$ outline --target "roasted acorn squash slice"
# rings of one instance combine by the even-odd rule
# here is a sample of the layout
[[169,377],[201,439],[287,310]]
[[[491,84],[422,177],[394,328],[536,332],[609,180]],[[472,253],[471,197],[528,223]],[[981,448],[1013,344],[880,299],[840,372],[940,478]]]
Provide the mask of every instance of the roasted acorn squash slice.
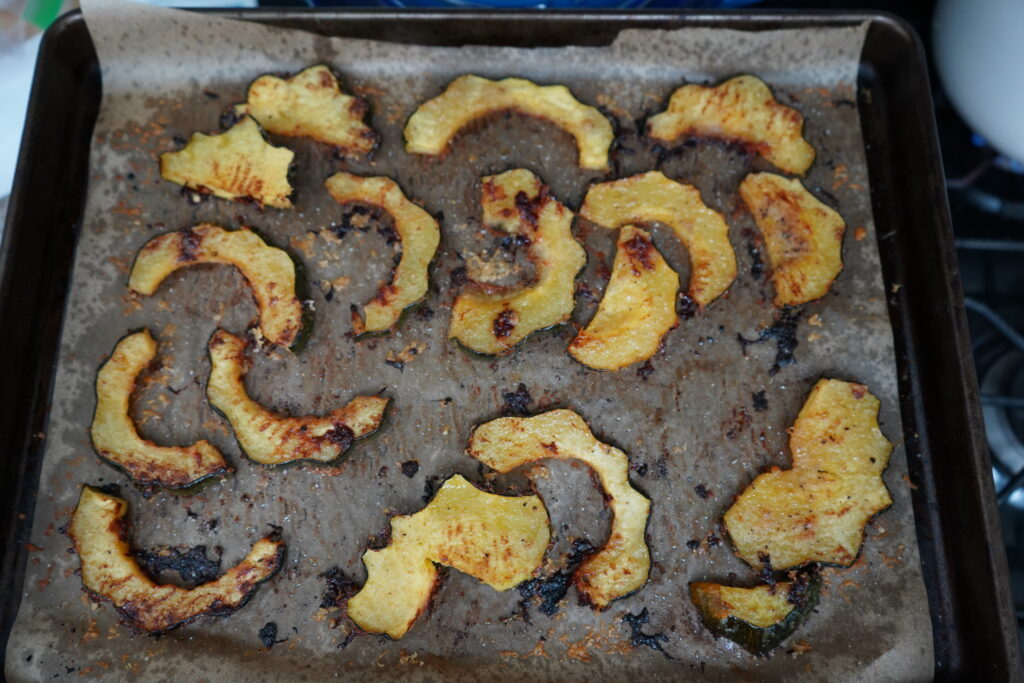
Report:
[[251,117],[245,117],[223,134],[209,135],[194,133],[188,144],[179,151],[160,154],[161,176],[165,179],[196,191],[235,201],[252,201],[258,204],[280,208],[291,208],[290,196],[293,190],[288,180],[288,170],[295,154],[286,148],[274,146],[265,140],[257,123]]
[[211,405],[227,418],[244,453],[251,459],[264,465],[278,465],[304,459],[325,462],[335,459],[355,441],[376,431],[381,423],[389,399],[378,396],[357,396],[346,405],[324,416],[286,417],[278,416],[259,405],[247,395],[243,378],[249,364],[245,356],[246,342],[223,330],[216,330],[208,345],[212,369],[207,385],[207,395]]
[[363,122],[367,109],[366,102],[360,98],[343,94],[337,78],[328,66],[322,64],[309,67],[287,79],[268,74],[259,77],[249,86],[246,102],[235,107],[236,114],[252,116],[270,134],[293,137],[306,137],[338,147],[344,153],[362,155],[370,154],[380,137]]
[[690,584],[690,596],[705,627],[715,635],[731,640],[755,655],[765,655],[793,633],[817,605],[820,591],[820,577],[814,573],[800,575],[796,581],[757,586],[752,588],[740,588],[701,582]]
[[111,601],[127,622],[136,628],[153,633],[159,633],[190,622],[202,615],[227,616],[243,606],[250,598],[259,584],[272,576],[281,565],[285,550],[284,542],[273,536],[258,540],[243,561],[213,581],[188,589],[172,585],[158,585],[145,574],[132,556],[128,544],[127,503],[119,498],[85,486],[82,491],[68,531],[80,560],[83,586],[93,596]]
[[347,615],[363,630],[400,639],[426,608],[439,579],[435,562],[471,575],[498,591],[507,590],[532,577],[542,563],[550,538],[548,513],[537,496],[508,497],[487,493],[478,489],[458,474],[446,481],[429,504],[417,513],[391,519],[391,543],[381,550],[369,550],[362,556],[368,575],[364,587],[347,602]]
[[144,295],[152,295],[166,277],[179,268],[202,263],[223,263],[232,265],[239,269],[251,288],[259,311],[261,334],[271,343],[297,348],[303,342],[308,331],[302,305],[296,293],[296,265],[285,251],[268,245],[258,235],[247,228],[229,231],[212,224],[204,223],[193,227],[156,236],[144,245],[137,256],[129,278],[129,289]]
[[691,84],[680,87],[672,94],[666,111],[652,117],[648,120],[648,134],[653,138],[669,141],[685,136],[719,139],[739,143],[766,159],[784,172],[803,175],[815,160],[815,149],[802,137],[803,117],[799,111],[777,102],[766,84],[756,76],[740,75],[713,87]]
[[139,436],[129,413],[130,398],[135,386],[136,377],[156,356],[157,345],[147,329],[129,335],[120,340],[111,355],[98,372],[96,382],[96,407],[91,428],[92,443],[99,455],[124,470],[133,481],[141,485],[154,485],[172,488],[187,487],[205,478],[230,471],[229,467],[216,447],[204,440],[182,447],[169,447],[159,446]]
[[339,173],[328,178],[325,184],[330,195],[340,204],[361,203],[376,206],[390,214],[401,242],[402,252],[400,260],[389,283],[382,286],[375,297],[364,308],[364,317],[360,317],[357,312],[353,312],[353,323],[356,334],[386,331],[396,325],[404,309],[423,299],[427,293],[429,284],[428,270],[440,241],[440,229],[436,220],[425,210],[408,199],[394,181],[385,177],[361,177],[346,173]]
[[592,368],[602,370],[616,370],[647,359],[656,353],[664,335],[679,322],[675,307],[679,286],[679,276],[664,260],[653,244],[648,233],[633,226],[624,226],[620,231],[612,273],[596,313],[586,328],[579,333],[569,346],[569,353],[580,362]]
[[737,499],[724,516],[725,525],[740,557],[754,568],[786,569],[816,561],[848,567],[856,559],[863,540],[863,528],[870,518],[890,505],[892,501],[881,476],[888,462],[892,445],[881,432],[877,420],[879,402],[863,385],[836,380],[822,379],[815,385],[790,431],[790,448],[793,455],[793,468],[785,471],[775,468],[758,476]]
[[495,81],[473,75],[463,75],[451,82],[442,94],[420,105],[408,121],[405,128],[406,152],[433,156],[444,154],[450,142],[462,128],[477,118],[500,111],[511,110],[548,120],[573,135],[577,143],[580,167],[602,171],[607,169],[609,149],[615,135],[608,119],[595,108],[581,103],[563,85],[540,86],[525,79],[511,78]]
[[728,226],[723,216],[703,203],[699,191],[694,187],[668,178],[658,171],[652,171],[627,178],[593,185],[588,192],[580,212],[581,216],[601,225],[614,229],[626,224],[636,224],[657,221],[670,227],[689,252],[690,276],[688,295],[699,307],[704,308],[727,290],[736,277],[737,269],[736,257],[728,236]]
[[505,473],[524,464],[547,458],[577,459],[591,467],[599,478],[614,517],[606,544],[578,567],[573,577],[577,590],[593,604],[603,608],[612,601],[639,589],[647,582],[651,557],[644,537],[651,502],[631,486],[628,478],[629,460],[625,453],[596,439],[582,418],[571,410],[559,409],[528,418],[501,418],[479,425],[472,434],[468,449],[469,455],[499,472]]
[[528,256],[536,268],[536,282],[531,286],[512,293],[490,293],[471,288],[461,293],[454,302],[449,335],[471,350],[483,354],[499,355],[507,353],[531,333],[565,322],[574,308],[575,277],[586,263],[586,252],[573,236],[571,230],[573,214],[550,195],[546,186],[529,170],[517,169],[483,179],[483,224],[523,237],[528,244]]
[[747,176],[740,185],[740,194],[764,237],[775,293],[776,306],[802,304],[823,297],[842,268],[842,242],[846,226],[841,216],[810,193],[798,179],[789,179],[770,173],[755,173]]

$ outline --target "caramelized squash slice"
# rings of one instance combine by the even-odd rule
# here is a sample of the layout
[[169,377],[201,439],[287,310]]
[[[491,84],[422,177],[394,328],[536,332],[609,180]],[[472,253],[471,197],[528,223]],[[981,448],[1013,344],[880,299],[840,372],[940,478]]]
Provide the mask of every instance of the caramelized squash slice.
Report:
[[308,332],[302,304],[296,294],[296,266],[286,251],[267,245],[257,234],[245,227],[231,232],[208,222],[193,227],[156,236],[144,245],[137,256],[129,278],[130,289],[143,295],[152,295],[166,277],[179,268],[202,263],[222,263],[232,265],[239,269],[251,288],[259,311],[261,333],[268,341],[283,346],[296,348],[302,344]]
[[680,87],[672,94],[666,111],[652,117],[648,120],[648,134],[655,139],[671,141],[683,136],[719,139],[740,144],[765,158],[783,172],[803,175],[815,160],[815,150],[802,136],[804,119],[800,112],[777,102],[766,84],[754,75],[740,75],[713,87],[691,84]]
[[215,580],[190,589],[169,585],[158,585],[144,573],[133,557],[128,544],[127,503],[118,497],[84,486],[68,532],[81,562],[81,575],[84,588],[95,598],[110,600],[128,624],[151,633],[160,633],[190,622],[203,615],[226,616],[243,606],[251,597],[259,584],[272,576],[281,566],[285,550],[284,542],[272,535],[256,542],[244,560]]
[[863,528],[870,518],[891,505],[892,501],[881,476],[887,465],[892,445],[881,432],[877,420],[879,402],[863,385],[822,378],[814,387],[792,427],[790,438],[793,466],[790,470],[773,469],[758,476],[737,499],[724,516],[725,525],[739,556],[754,568],[786,569],[816,562],[845,566],[851,565],[859,553],[863,538]]
[[259,77],[249,86],[246,102],[235,107],[235,112],[240,115],[248,114],[271,134],[292,137],[307,137],[336,147],[344,153],[356,155],[369,155],[379,140],[379,136],[363,122],[367,109],[366,101],[342,93],[337,77],[328,66],[322,64],[309,67],[287,79],[268,74]]
[[666,263],[653,244],[649,234],[633,226],[625,226],[620,231],[612,274],[596,313],[588,326],[577,335],[569,346],[569,353],[580,362],[594,369],[615,370],[646,360],[656,353],[665,334],[677,325],[678,319],[675,307],[679,286],[678,274]]
[[841,216],[810,193],[798,179],[789,179],[770,173],[749,174],[740,185],[740,193],[764,238],[774,287],[776,306],[802,304],[823,297],[842,268],[842,242],[846,227]]
[[147,329],[121,338],[111,355],[98,372],[96,382],[96,407],[91,428],[91,438],[94,447],[100,456],[121,468],[136,484],[178,488],[187,487],[205,478],[229,472],[230,468],[216,447],[204,440],[182,447],[163,447],[140,437],[129,413],[130,398],[135,386],[136,377],[156,356],[157,344]]
[[497,112],[511,110],[550,121],[574,136],[577,144],[580,168],[603,171],[607,169],[609,149],[614,137],[613,129],[608,119],[595,108],[582,103],[574,97],[567,87],[561,85],[541,86],[524,79],[511,78],[495,81],[473,75],[463,75],[451,82],[442,94],[420,105],[408,121],[405,128],[406,152],[429,155],[443,155],[450,142],[461,129],[476,119]]
[[244,376],[249,364],[245,355],[246,341],[223,330],[217,330],[209,341],[208,346],[212,369],[207,385],[207,395],[211,405],[228,419],[241,448],[250,459],[265,465],[278,465],[299,460],[329,461],[338,457],[356,440],[375,432],[381,424],[389,399],[379,396],[357,396],[346,405],[324,416],[284,417],[274,414],[253,401],[245,391]]
[[160,154],[161,177],[192,190],[230,200],[255,202],[261,206],[292,208],[290,199],[293,189],[288,180],[288,171],[294,156],[293,152],[285,148],[275,146],[266,141],[257,123],[251,117],[245,117],[223,134],[209,135],[194,133],[188,144],[179,151]]
[[550,539],[549,518],[542,501],[536,496],[508,497],[487,493],[478,489],[459,474],[446,481],[429,504],[417,513],[391,519],[391,543],[381,550],[369,550],[362,556],[367,572],[367,581],[361,590],[348,600],[347,614],[363,631],[383,633],[395,639],[402,638],[427,606],[438,581],[436,562],[471,575],[498,591],[505,591],[532,577],[540,567]]
[[403,310],[426,297],[429,284],[428,269],[440,242],[440,229],[436,220],[425,210],[408,199],[396,183],[387,177],[361,177],[346,173],[338,173],[327,179],[325,185],[332,198],[343,206],[353,203],[375,205],[392,216],[402,247],[401,258],[389,283],[381,286],[377,294],[364,308],[363,318],[354,310],[352,320],[356,334],[367,332],[384,332],[394,327],[398,322]]
[[483,224],[523,237],[529,245],[528,257],[536,266],[536,281],[532,286],[510,293],[504,292],[490,293],[474,287],[463,292],[454,301],[449,336],[471,350],[482,354],[497,355],[506,354],[531,333],[565,322],[571,314],[575,301],[575,278],[586,262],[586,252],[571,234],[572,212],[552,197],[539,178],[528,170],[518,169],[483,178]]
[[609,537],[604,547],[586,559],[576,570],[573,579],[578,591],[597,607],[605,607],[612,601],[639,589],[647,582],[651,557],[644,537],[651,502],[631,486],[628,478],[629,460],[625,453],[596,439],[582,418],[571,410],[559,409],[528,418],[501,418],[479,425],[472,434],[468,449],[469,455],[502,474],[524,464],[548,458],[576,459],[590,466],[599,477],[613,515]]
[[735,279],[737,272],[736,256],[728,237],[728,226],[723,216],[703,203],[699,192],[695,187],[668,178],[658,171],[651,171],[628,178],[592,185],[579,212],[581,216],[601,225],[614,229],[627,224],[659,222],[671,227],[674,233],[688,250],[690,263],[689,297],[702,309],[724,293]]

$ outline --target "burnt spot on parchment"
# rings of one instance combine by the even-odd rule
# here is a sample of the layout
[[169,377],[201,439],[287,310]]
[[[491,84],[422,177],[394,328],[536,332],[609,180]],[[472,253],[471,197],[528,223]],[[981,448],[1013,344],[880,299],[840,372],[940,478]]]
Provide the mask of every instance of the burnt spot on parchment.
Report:
[[412,459],[401,463],[401,468],[402,474],[409,478],[415,477],[419,470],[419,464],[416,459]]
[[326,580],[326,587],[319,607],[326,609],[344,606],[349,598],[359,591],[360,586],[336,565],[317,577]]
[[758,392],[752,392],[751,396],[752,400],[752,407],[755,412],[765,412],[768,408],[768,402],[766,396],[766,391],[763,390]]
[[585,559],[597,550],[587,539],[578,538],[573,540],[571,551],[565,559],[563,568],[547,578],[534,579],[521,583],[518,588],[521,598],[519,602],[520,613],[526,622],[530,623],[529,608],[535,597],[540,596],[539,611],[549,617],[554,616],[559,610],[560,603],[565,597],[572,582],[573,575],[578,567]]
[[797,362],[794,352],[799,343],[797,332],[802,311],[789,307],[785,307],[773,324],[760,330],[756,339],[750,340],[737,333],[737,340],[740,344],[745,356],[747,347],[773,340],[776,344],[776,356],[773,364],[768,374],[774,376],[782,368]]
[[661,642],[668,642],[669,638],[662,633],[647,634],[643,632],[643,626],[649,622],[649,613],[646,607],[637,614],[627,613],[621,620],[631,628],[630,641],[631,645],[635,648],[643,646],[660,652],[669,660],[675,659],[667,653],[663,648]]
[[533,402],[532,396],[524,383],[519,383],[515,390],[501,393],[504,404],[500,412],[504,416],[524,417],[530,415],[530,406]]

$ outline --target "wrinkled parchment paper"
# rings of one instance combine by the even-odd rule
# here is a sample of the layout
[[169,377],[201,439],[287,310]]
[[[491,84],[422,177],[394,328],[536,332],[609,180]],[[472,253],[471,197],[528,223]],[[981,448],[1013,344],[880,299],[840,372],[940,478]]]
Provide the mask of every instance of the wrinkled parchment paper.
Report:
[[[725,30],[625,31],[607,48],[437,48],[321,36],[106,0],[82,3],[103,66],[103,104],[93,143],[91,181],[66,315],[22,607],[7,651],[7,674],[13,681],[85,676],[158,680],[318,679],[340,677],[567,680],[649,678],[923,679],[932,675],[931,631],[913,524],[892,347],[854,92],[857,65],[866,27],[748,33]],[[446,340],[454,268],[511,281],[531,275],[526,260],[479,227],[479,176],[522,166],[536,171],[573,210],[598,174],[577,169],[573,139],[550,124],[518,116],[500,116],[458,139],[445,160],[411,158],[402,151],[401,126],[417,105],[466,72],[567,84],[582,101],[600,106],[618,122],[621,143],[612,172],[616,178],[655,168],[699,187],[706,202],[726,214],[741,270],[729,294],[670,333],[649,371],[590,372],[564,353],[574,329],[567,325],[529,339],[515,354],[498,360],[470,356]],[[432,605],[401,642],[373,636],[346,638],[352,626],[335,610],[321,610],[325,571],[336,567],[360,584],[365,576],[359,556],[392,514],[417,511],[443,478],[458,472],[503,491],[532,481],[550,509],[554,542],[548,567],[555,567],[577,537],[601,544],[610,516],[585,467],[555,462],[496,478],[463,453],[473,425],[500,415],[521,383],[528,393],[530,413],[565,405],[584,415],[600,438],[630,453],[633,482],[654,501],[648,535],[654,565],[647,586],[600,613],[579,605],[573,588],[552,617],[529,605],[525,619],[517,590],[499,593],[458,572],[449,572]],[[862,557],[850,570],[825,569],[821,606],[771,658],[758,659],[704,631],[688,598],[687,582],[706,579],[753,586],[757,578],[733,555],[719,520],[735,495],[768,465],[790,466],[785,435],[813,383],[822,376],[862,381],[882,400],[882,429],[897,445],[885,477],[896,503],[868,527]],[[333,465],[265,469],[241,457],[227,424],[205,403],[206,341],[218,325],[241,335],[256,315],[241,276],[228,267],[206,266],[179,271],[148,299],[128,295],[126,274],[136,252],[151,236],[202,221],[253,226],[303,261],[317,321],[308,347],[297,355],[282,351],[258,354],[246,383],[257,401],[294,415],[328,412],[358,393],[384,392],[393,399],[385,427]],[[741,346],[775,321],[770,284],[757,268],[758,235],[736,192],[743,175],[769,165],[719,144],[685,144],[666,151],[638,138],[635,130],[685,81],[713,82],[744,71],[758,74],[806,116],[806,135],[819,153],[806,184],[846,217],[845,268],[827,297],[805,307],[795,327],[795,362],[772,373],[776,343]],[[323,61],[341,73],[344,88],[366,98],[384,142],[372,160],[343,160],[311,140],[275,140],[296,150],[296,209],[283,212],[209,198],[197,203],[159,177],[157,158],[196,131],[216,132],[221,111],[243,99],[248,82],[265,71],[287,73]],[[133,543],[140,548],[205,546],[226,570],[275,524],[289,544],[285,566],[241,611],[228,618],[208,617],[158,638],[130,632],[109,604],[95,606],[83,595],[69,539],[61,533],[83,484],[119,484],[130,505]],[[159,364],[142,375],[134,409],[142,434],[168,445],[211,439],[238,470],[188,496],[160,490],[148,498],[95,456],[88,441],[95,371],[121,336],[147,326],[159,340]],[[441,220],[444,235],[428,300],[389,337],[353,341],[348,309],[368,300],[389,271],[395,249],[376,231],[330,229],[347,224],[321,183],[336,170],[391,177]],[[590,258],[574,320],[584,324],[594,312],[614,255],[614,234],[578,220]],[[632,644],[625,614],[649,614],[643,633],[664,635],[664,653]],[[654,226],[655,243],[686,280],[687,255],[664,226]],[[258,633],[272,621],[277,641],[268,650]],[[412,344],[420,351],[409,363],[393,362]]]

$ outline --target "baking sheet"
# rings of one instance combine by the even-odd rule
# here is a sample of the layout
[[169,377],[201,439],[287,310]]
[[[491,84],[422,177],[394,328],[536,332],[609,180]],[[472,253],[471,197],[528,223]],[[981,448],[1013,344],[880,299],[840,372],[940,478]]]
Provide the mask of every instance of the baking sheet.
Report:
[[[895,369],[853,90],[864,28],[746,33],[719,30],[627,31],[610,47],[531,50],[480,47],[445,49],[321,37],[103,0],[84,5],[103,68],[104,100],[92,153],[93,174],[64,332],[22,608],[8,647],[7,675],[15,680],[77,674],[163,678],[322,678],[328,675],[587,678],[624,675],[730,677],[747,670],[757,676],[926,679],[932,672],[930,625],[916,547],[903,448],[898,445],[885,477],[895,505],[869,527],[862,559],[851,570],[826,570],[823,603],[785,649],[762,661],[702,630],[685,591],[688,581],[715,579],[751,585],[755,577],[730,551],[718,522],[734,495],[768,464],[788,466],[784,435],[814,381],[823,375],[866,382],[883,403],[882,428],[893,441],[901,440]],[[558,199],[575,209],[594,174],[576,169],[572,138],[539,121],[503,116],[458,141],[444,162],[408,158],[401,150],[401,125],[417,103],[435,94],[470,63],[479,74],[568,83],[583,101],[601,105],[619,121],[623,148],[615,155],[617,177],[655,167],[699,186],[707,203],[728,215],[741,273],[727,297],[671,333],[645,381],[632,369],[614,373],[588,372],[563,352],[573,332],[565,327],[531,339],[511,358],[473,358],[446,341],[452,270],[459,266],[516,277],[524,264],[478,228],[478,176],[523,165],[541,174]],[[415,512],[440,480],[455,472],[505,488],[521,483],[521,475],[492,478],[462,453],[472,425],[499,415],[520,383],[529,391],[531,412],[564,405],[581,412],[599,436],[631,453],[634,482],[654,500],[648,533],[654,564],[649,585],[600,614],[577,605],[572,590],[553,619],[532,608],[523,620],[517,592],[499,593],[451,571],[430,610],[401,642],[359,636],[342,649],[349,624],[319,609],[326,582],[318,576],[334,565],[361,583],[360,554],[393,512]],[[290,547],[285,568],[230,619],[208,618],[159,638],[130,634],[109,606],[90,606],[81,593],[76,560],[59,528],[67,522],[80,483],[127,483],[116,471],[96,461],[88,442],[95,369],[124,332],[149,326],[161,343],[162,366],[145,376],[135,410],[143,433],[163,443],[186,443],[205,436],[223,449],[239,471],[189,497],[160,491],[148,499],[125,485],[136,545],[222,548],[222,569],[235,563],[270,524],[280,525]],[[257,400],[292,414],[329,411],[356,393],[385,389],[394,402],[385,429],[334,466],[263,469],[240,458],[226,424],[204,402],[205,342],[217,325],[241,334],[256,313],[239,275],[226,268],[204,267],[179,272],[148,300],[128,296],[124,283],[134,252],[152,235],[204,220],[255,227],[302,258],[309,276],[317,326],[305,351],[258,358],[248,384]],[[770,375],[777,353],[772,342],[742,348],[736,335],[751,339],[774,320],[768,282],[754,276],[756,233],[735,192],[742,175],[767,165],[712,143],[660,151],[632,134],[642,117],[661,110],[670,91],[684,81],[717,80],[744,71],[756,72],[803,112],[819,157],[806,182],[847,218],[846,267],[828,298],[807,307],[796,327],[796,362]],[[340,72],[345,86],[367,98],[384,142],[373,161],[347,162],[309,141],[286,141],[297,152],[296,211],[265,210],[211,199],[195,204],[159,177],[155,158],[195,130],[214,131],[221,111],[244,96],[246,83],[263,71],[288,72],[324,60]],[[341,212],[322,190],[321,180],[338,170],[395,177],[408,194],[442,217],[444,239],[429,300],[392,337],[356,342],[350,338],[349,305],[367,301],[391,262],[391,247],[375,231],[344,230]],[[583,469],[555,462],[530,472],[553,517],[553,565],[579,536],[599,544],[608,528],[603,502]],[[581,296],[574,319],[588,321],[614,254],[612,235],[584,223],[577,227],[591,257],[584,279],[596,297]],[[632,646],[623,615],[649,612],[648,633],[663,632],[668,655]],[[686,256],[667,230],[654,229],[656,244],[686,278]],[[424,350],[401,369],[384,361],[414,342]],[[259,630],[274,621],[281,641],[268,650],[260,643]],[[768,406],[758,411],[753,395],[763,391]],[[416,460],[417,472],[407,477],[401,465]]]

